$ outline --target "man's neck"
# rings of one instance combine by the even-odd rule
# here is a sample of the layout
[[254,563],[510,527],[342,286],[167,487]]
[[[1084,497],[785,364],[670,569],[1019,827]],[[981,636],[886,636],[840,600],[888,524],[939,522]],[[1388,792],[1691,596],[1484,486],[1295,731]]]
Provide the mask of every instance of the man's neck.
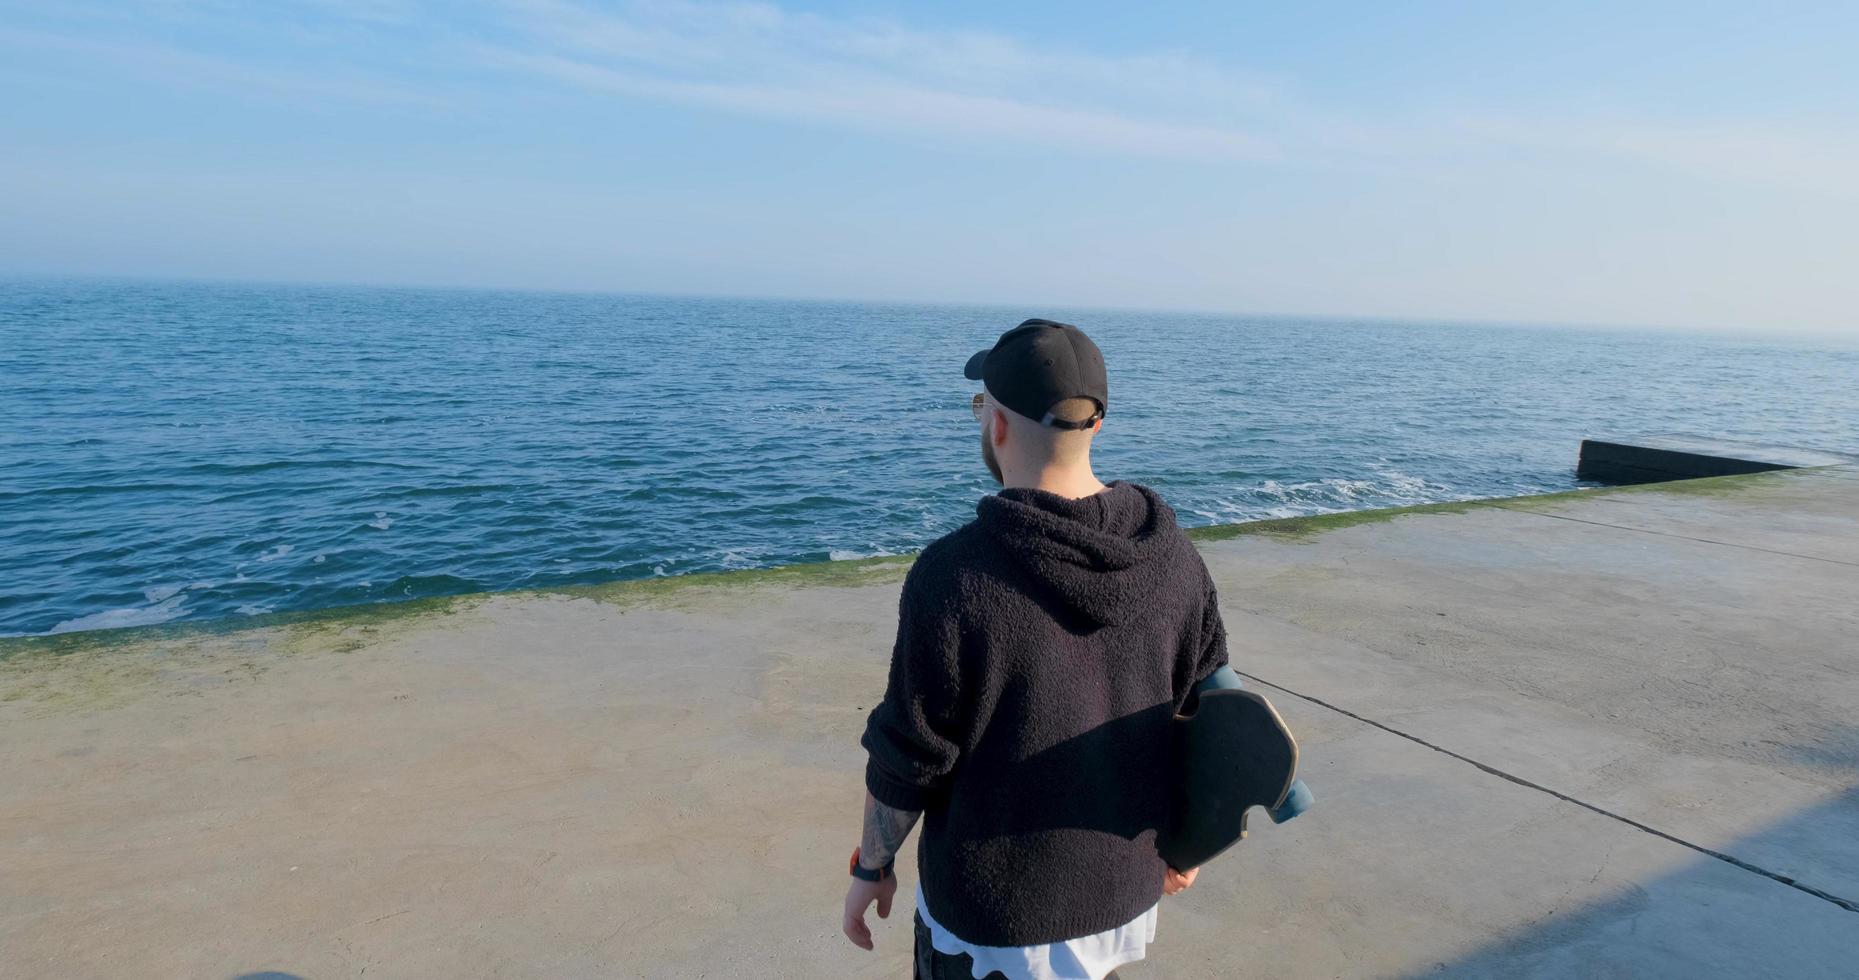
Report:
[[1030,487],[1043,490],[1071,499],[1077,499],[1093,495],[1107,489],[1107,485],[1101,482],[1090,472],[1043,472],[1034,476],[1008,477],[1003,487]]

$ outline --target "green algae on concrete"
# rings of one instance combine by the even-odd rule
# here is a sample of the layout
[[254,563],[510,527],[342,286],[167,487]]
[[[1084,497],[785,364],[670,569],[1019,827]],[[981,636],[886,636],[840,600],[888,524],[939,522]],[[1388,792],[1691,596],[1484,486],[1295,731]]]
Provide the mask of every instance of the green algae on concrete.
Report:
[[199,694],[207,686],[255,680],[282,659],[319,655],[356,653],[409,627],[430,625],[481,602],[481,596],[444,596],[405,601],[141,627],[0,639],[0,706],[32,714],[116,707],[147,696]]
[[[45,636],[0,638],[0,671],[21,655],[61,655],[104,648],[117,649],[144,644],[190,642],[227,633],[281,628],[288,631],[280,643],[310,643],[338,652],[350,652],[377,638],[374,632],[378,627],[464,611],[495,595],[512,598],[553,595],[588,599],[623,606],[683,606],[702,589],[857,587],[901,581],[917,552],[844,560],[832,560],[717,572],[700,572],[587,585],[511,592],[453,595],[139,627],[85,631]],[[1190,540],[1209,543],[1254,534],[1287,541],[1307,541],[1324,532],[1415,515],[1463,513],[1481,509],[1535,510],[1586,498],[1653,494],[1727,497],[1781,485],[1800,469],[1603,488],[1589,488],[1538,495],[1457,501],[1202,526],[1185,529]]]
[[267,661],[274,657],[269,631],[215,634],[198,631],[185,640],[108,637],[87,646],[64,642],[44,655],[14,656],[0,662],[0,705],[42,715],[45,711],[113,707],[161,690],[171,693],[198,692],[203,686],[253,679],[264,672]]
[[1357,525],[1385,522],[1403,516],[1418,514],[1461,513],[1482,506],[1490,506],[1491,501],[1464,501],[1353,511],[1347,511],[1297,517],[1201,526],[1185,529],[1189,539],[1198,542],[1212,542],[1243,536],[1259,535],[1288,540],[1306,540],[1324,532]]
[[901,581],[917,555],[913,553],[792,564],[772,567],[696,573],[629,580],[593,585],[563,587],[531,593],[586,598],[621,606],[673,606],[705,589],[748,590],[760,588],[861,587]]
[[58,656],[104,648],[117,649],[136,646],[194,642],[231,633],[276,629],[290,630],[302,638],[359,630],[369,630],[426,616],[448,615],[468,609],[483,600],[484,594],[423,597],[401,601],[372,603],[132,627],[79,631],[58,634],[0,638],[0,670],[14,660],[26,656]]
[[1385,522],[1408,516],[1434,514],[1456,514],[1485,509],[1523,510],[1550,509],[1578,500],[1653,494],[1727,498],[1781,486],[1793,470],[1774,471],[1614,487],[1588,488],[1537,495],[1456,501],[1204,526],[1186,529],[1191,540],[1210,542],[1251,535],[1261,535],[1288,541],[1307,541],[1320,534],[1347,527]]
[[1325,532],[1353,526],[1386,522],[1405,516],[1436,514],[1458,514],[1484,509],[1505,509],[1524,500],[1550,504],[1566,502],[1609,491],[1583,489],[1526,497],[1476,499],[1363,510],[1345,511],[1294,517],[1202,526],[1186,529],[1187,536],[1196,541],[1219,541],[1241,536],[1261,535],[1289,541],[1303,541]]
[[382,627],[464,612],[495,596],[505,598],[550,595],[590,598],[621,605],[663,603],[692,590],[770,587],[861,586],[900,581],[916,556],[911,554],[803,563],[773,567],[697,573],[548,589],[442,596],[259,615],[34,636],[0,638],[0,671],[18,659],[40,656],[54,657],[100,650],[144,649],[173,643],[193,643],[230,633],[280,630],[279,643],[331,640],[330,648],[340,651],[356,649]]
[[1691,497],[1738,498],[1782,487],[1796,474],[1817,470],[1823,467],[1801,467],[1793,470],[1765,470],[1761,472],[1734,472],[1728,476],[1700,476],[1691,480],[1669,480],[1663,483],[1629,483],[1620,487],[1598,487],[1523,497],[1497,497],[1490,502],[1511,508],[1524,508],[1579,497],[1644,497],[1649,494],[1664,497]]

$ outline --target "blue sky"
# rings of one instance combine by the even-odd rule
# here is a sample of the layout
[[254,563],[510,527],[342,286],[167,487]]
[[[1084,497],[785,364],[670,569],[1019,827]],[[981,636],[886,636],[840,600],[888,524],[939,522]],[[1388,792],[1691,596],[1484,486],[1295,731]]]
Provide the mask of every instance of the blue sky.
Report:
[[1748,328],[1859,333],[1859,4],[1133,3],[748,4],[329,0],[0,3],[0,272],[516,287]]

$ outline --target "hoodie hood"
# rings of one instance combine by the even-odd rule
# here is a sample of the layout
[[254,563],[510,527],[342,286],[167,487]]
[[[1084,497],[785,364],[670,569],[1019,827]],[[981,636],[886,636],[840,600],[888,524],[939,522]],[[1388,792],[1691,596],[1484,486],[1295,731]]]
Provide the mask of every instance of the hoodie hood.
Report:
[[1009,487],[981,499],[976,506],[980,525],[1035,581],[1044,584],[1071,612],[1098,626],[1123,624],[1141,615],[1174,579],[1174,565],[1187,541],[1171,508],[1150,487],[1115,479],[1095,495],[1074,499],[1033,487]]

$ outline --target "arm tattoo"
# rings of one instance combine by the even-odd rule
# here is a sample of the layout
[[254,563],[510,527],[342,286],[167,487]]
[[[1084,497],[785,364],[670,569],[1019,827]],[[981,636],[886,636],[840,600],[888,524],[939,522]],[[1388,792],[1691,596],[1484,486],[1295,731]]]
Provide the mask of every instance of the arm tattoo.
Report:
[[865,808],[863,837],[860,847],[860,864],[869,869],[879,869],[890,862],[921,815],[921,811],[900,810],[884,805],[873,798],[868,791]]

